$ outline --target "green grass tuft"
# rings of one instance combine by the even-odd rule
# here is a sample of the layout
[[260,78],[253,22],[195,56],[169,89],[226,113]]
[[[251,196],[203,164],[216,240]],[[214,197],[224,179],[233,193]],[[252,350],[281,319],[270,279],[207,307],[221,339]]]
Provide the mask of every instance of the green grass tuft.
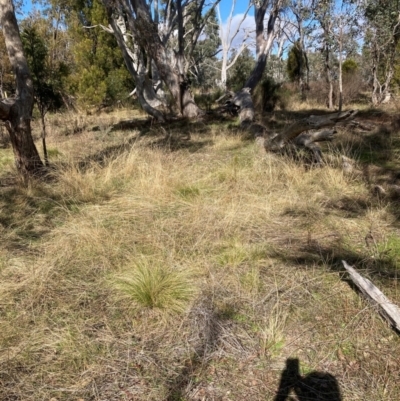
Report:
[[190,200],[200,195],[200,189],[194,186],[183,186],[177,190],[178,195],[182,198],[188,200]]
[[189,274],[181,269],[145,260],[141,260],[140,262],[136,262],[130,271],[117,278],[116,283],[116,287],[120,292],[124,294],[126,299],[132,302],[139,307],[163,310],[168,313],[181,313],[186,310],[195,293]]

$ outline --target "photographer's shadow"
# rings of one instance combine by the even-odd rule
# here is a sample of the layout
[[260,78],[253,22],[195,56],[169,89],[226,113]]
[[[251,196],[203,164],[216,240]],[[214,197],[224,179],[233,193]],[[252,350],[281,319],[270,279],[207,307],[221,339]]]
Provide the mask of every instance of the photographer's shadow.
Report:
[[342,399],[339,386],[334,376],[328,373],[320,372],[312,372],[304,376],[300,376],[299,365],[299,360],[296,358],[286,360],[286,367],[282,374],[281,379],[277,393],[273,401],[342,401]]

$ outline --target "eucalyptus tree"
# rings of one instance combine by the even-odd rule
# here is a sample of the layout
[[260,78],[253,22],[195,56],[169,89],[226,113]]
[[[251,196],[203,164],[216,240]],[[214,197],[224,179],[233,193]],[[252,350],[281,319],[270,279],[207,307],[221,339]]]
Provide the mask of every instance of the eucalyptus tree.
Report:
[[[195,85],[209,87],[215,85],[215,79],[217,78],[216,67],[218,60],[217,56],[220,52],[221,41],[219,35],[219,26],[215,9],[209,16],[205,15],[201,18],[206,18],[206,23],[200,37],[198,38],[195,46],[185,46],[185,56],[188,61],[187,64],[187,73],[190,79]],[[186,26],[186,30],[192,30],[194,27],[192,22]]]
[[324,61],[324,66],[325,78],[328,88],[328,92],[327,105],[331,110],[334,106],[334,89],[337,82],[338,104],[339,111],[342,111],[343,99],[342,65],[346,58],[355,56],[359,47],[357,42],[360,37],[361,32],[360,21],[362,19],[359,2],[352,0],[341,0],[339,1],[327,0],[314,1],[313,10],[313,15],[317,25],[314,32],[315,36],[315,45],[321,49]]
[[366,44],[370,58],[370,70],[372,85],[372,103],[376,105],[389,100],[391,95],[390,92],[391,82],[394,74],[396,55],[396,50],[400,37],[400,1],[367,0],[365,7],[365,16],[367,21]]
[[[234,30],[232,26],[233,18],[236,5],[236,0],[233,0],[232,3],[230,12],[225,25],[222,19],[219,6],[218,8],[219,30],[219,34],[221,42],[221,65],[220,69],[221,71],[219,85],[221,89],[226,90],[227,76],[228,70],[233,67],[238,60],[238,58],[248,47],[248,43],[249,31],[243,30],[242,26],[252,5],[250,0],[245,11],[243,12],[241,17]],[[236,49],[233,45],[235,40],[241,32],[243,33],[240,45]],[[234,57],[229,57],[231,53]]]
[[[208,9],[205,0],[172,0],[162,3],[143,0],[102,0],[107,12],[110,26],[124,55],[125,62],[129,58],[133,59],[132,47],[136,46],[155,67],[159,76],[169,90],[177,111],[180,115],[191,118],[201,115],[202,111],[196,104],[190,88],[190,81],[188,77],[188,73],[195,51],[208,20],[213,14],[220,0],[215,1]],[[118,20],[124,23],[126,30],[126,38],[129,34],[129,41],[124,39]],[[155,117],[162,121],[164,117],[157,111],[148,109]],[[134,74],[135,67],[131,64],[130,71]]]
[[[247,125],[253,121],[255,113],[251,93],[261,80],[267,64],[267,60],[277,34],[275,27],[275,23],[284,5],[284,0],[253,0],[254,9],[255,29],[256,58],[254,66],[241,91],[236,94],[233,99],[233,103],[239,108],[239,116],[242,125]],[[267,11],[269,14],[266,30],[264,22]]]
[[337,2],[335,14],[333,18],[333,26],[331,32],[336,48],[336,52],[338,56],[338,60],[339,64],[338,69],[338,91],[339,95],[338,104],[338,110],[341,111],[343,104],[343,64],[344,60],[357,54],[358,46],[357,40],[359,36],[360,32],[359,20],[361,19],[359,8],[355,2],[351,0],[342,0],[341,2]]
[[290,15],[289,22],[290,22],[288,31],[292,34],[293,39],[291,40],[293,45],[290,51],[289,51],[287,68],[290,79],[298,83],[301,93],[301,97],[305,99],[307,90],[309,85],[309,79],[310,71],[306,46],[306,40],[312,30],[313,18],[313,4],[312,0],[292,0],[289,4],[289,12],[285,15]]
[[50,54],[50,41],[45,41],[45,35],[39,33],[41,27],[46,29],[47,22],[41,18],[35,18],[22,21],[22,30],[21,37],[25,54],[30,68],[34,91],[34,100],[40,115],[42,127],[42,141],[45,165],[48,165],[48,159],[46,143],[46,129],[45,116],[50,109],[54,111],[63,107],[62,91],[63,93],[63,79],[67,77],[68,73],[68,69],[62,61],[55,59],[54,54]]
[[[254,0],[254,14],[256,30],[256,62],[251,74],[245,83],[245,87],[253,90],[261,80],[264,71],[267,63],[267,59],[274,42],[276,36],[275,23],[284,5],[284,0]],[[267,11],[269,12],[269,15],[266,30],[265,27],[264,22]]]
[[322,32],[319,38],[320,39],[322,52],[324,59],[324,66],[325,78],[328,88],[327,107],[332,110],[334,106],[333,100],[334,90],[334,76],[332,63],[334,42],[332,36],[332,30],[334,25],[334,21],[333,19],[335,2],[332,0],[314,0],[314,19],[317,21]]
[[25,57],[17,21],[13,4],[11,0],[0,0],[0,23],[2,27],[7,51],[9,59],[14,71],[16,84],[16,88],[15,97],[0,100],[0,119],[5,122],[6,127],[9,133],[14,153],[16,168],[22,175],[27,176],[38,174],[42,171],[43,165],[33,140],[31,132],[31,121],[34,98],[33,89],[33,85],[27,61]]

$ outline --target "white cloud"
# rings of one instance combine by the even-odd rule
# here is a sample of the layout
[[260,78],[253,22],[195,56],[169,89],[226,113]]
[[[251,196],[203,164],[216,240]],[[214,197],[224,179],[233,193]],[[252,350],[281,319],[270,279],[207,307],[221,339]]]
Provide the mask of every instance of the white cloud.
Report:
[[[229,35],[229,40],[235,34],[238,28],[240,23],[241,23],[238,33],[234,39],[232,43],[231,50],[240,47],[240,46],[247,35],[246,43],[254,43],[255,29],[255,24],[254,17],[247,15],[244,20],[243,19],[244,13],[241,14],[237,14],[233,16],[231,23]],[[228,19],[223,24],[223,30],[225,36],[228,28]],[[241,24],[242,19],[243,21]]]

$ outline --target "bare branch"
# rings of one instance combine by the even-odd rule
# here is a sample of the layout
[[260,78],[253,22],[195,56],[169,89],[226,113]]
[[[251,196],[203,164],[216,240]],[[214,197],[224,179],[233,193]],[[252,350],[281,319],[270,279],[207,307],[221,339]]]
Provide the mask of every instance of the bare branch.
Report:
[[96,24],[98,25],[88,26],[83,26],[84,29],[93,29],[99,27],[103,29],[105,31],[109,33],[113,33],[113,31],[111,27],[109,26],[107,27],[101,24]]

